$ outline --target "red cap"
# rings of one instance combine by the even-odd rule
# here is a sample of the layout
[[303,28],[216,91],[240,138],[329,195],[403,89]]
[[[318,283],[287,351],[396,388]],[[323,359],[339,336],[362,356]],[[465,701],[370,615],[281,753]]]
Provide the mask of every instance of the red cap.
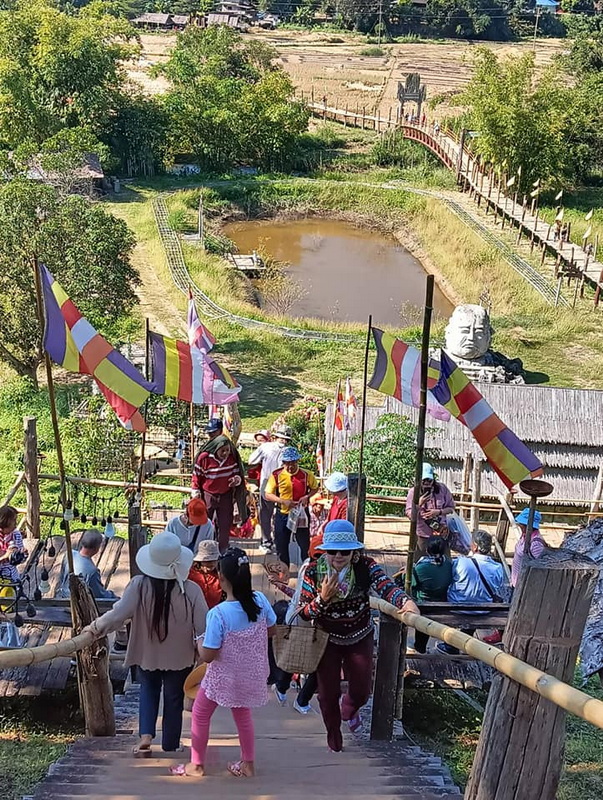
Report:
[[196,525],[202,525],[208,522],[207,508],[205,502],[199,498],[193,498],[188,503],[186,509],[188,518],[190,523]]

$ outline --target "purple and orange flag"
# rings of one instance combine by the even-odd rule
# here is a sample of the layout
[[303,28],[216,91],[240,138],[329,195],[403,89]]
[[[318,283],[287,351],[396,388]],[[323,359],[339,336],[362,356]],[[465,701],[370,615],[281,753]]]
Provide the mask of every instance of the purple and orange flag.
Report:
[[41,265],[40,269],[45,311],[45,327],[43,343],[44,348],[56,364],[67,370],[92,376],[107,401],[126,428],[142,432],[147,428],[139,410],[155,388],[153,384],[147,381],[134,365],[100,335],[82,314],[45,266]]

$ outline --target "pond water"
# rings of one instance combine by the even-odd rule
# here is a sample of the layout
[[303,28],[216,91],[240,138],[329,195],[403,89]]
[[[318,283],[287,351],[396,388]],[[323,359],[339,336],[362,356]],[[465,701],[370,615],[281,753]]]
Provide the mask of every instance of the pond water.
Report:
[[[341,221],[318,218],[308,218],[285,222],[265,221],[234,223],[225,226],[224,233],[236,243],[240,253],[250,253],[254,250],[263,250],[278,260],[290,262],[290,275],[304,288],[303,296],[295,302],[288,313],[293,316],[350,322],[365,322],[371,313],[376,325],[385,324],[397,327],[418,323],[422,318],[426,273],[420,261],[394,240],[379,233]],[[436,285],[434,301],[434,316],[449,317],[454,307]]]

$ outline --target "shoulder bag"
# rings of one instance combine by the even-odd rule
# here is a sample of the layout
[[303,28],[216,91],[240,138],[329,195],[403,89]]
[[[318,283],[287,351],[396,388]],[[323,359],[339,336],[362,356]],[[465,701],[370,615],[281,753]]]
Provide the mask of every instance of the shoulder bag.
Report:
[[500,603],[504,602],[504,598],[494,591],[486,579],[482,572],[476,559],[470,557],[470,559],[476,568],[482,583],[493,603]]
[[289,625],[277,625],[272,640],[274,656],[277,666],[285,672],[309,674],[315,672],[327,646],[328,640],[328,634],[320,629],[315,625],[308,627],[293,624],[300,612],[299,608],[291,619]]

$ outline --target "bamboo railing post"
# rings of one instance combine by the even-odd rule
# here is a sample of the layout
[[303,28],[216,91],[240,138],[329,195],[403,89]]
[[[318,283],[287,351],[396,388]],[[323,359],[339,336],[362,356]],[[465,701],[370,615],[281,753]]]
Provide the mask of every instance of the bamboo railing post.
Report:
[[36,417],[24,417],[24,468],[27,512],[26,517],[27,538],[40,539],[40,516],[41,504],[38,474],[38,450]]
[[[464,800],[543,800],[555,797],[562,767],[565,735],[565,713],[553,704],[504,676],[496,676],[491,688],[483,721],[480,738]],[[566,550],[556,550],[547,553],[538,559],[530,559],[524,566],[516,589],[504,637],[505,651],[564,682],[572,680],[580,643],[599,571],[597,565],[590,559]]]
[[[465,500],[470,493],[470,487],[473,461],[473,457],[471,453],[466,453],[463,461],[462,480],[462,485],[461,487],[462,491],[461,500]],[[464,518],[467,518],[467,513],[461,512]]]
[[[105,636],[93,642],[89,647],[79,651],[77,655],[78,667],[80,677],[79,684],[87,736],[114,736],[116,731],[112,689],[109,676],[108,642]],[[76,634],[98,617],[98,610],[90,590],[80,577],[72,574],[69,578],[70,594],[72,600],[74,619],[74,626]]]
[[357,536],[360,542],[364,542],[365,534],[365,518],[366,496],[366,475],[355,473],[348,474],[348,498],[347,519],[355,526]]
[[128,536],[129,558],[130,578],[140,574],[136,561],[136,556],[141,547],[146,544],[147,534],[147,529],[142,524],[141,495],[137,492],[132,494],[129,500],[128,513]]
[[472,496],[471,497],[472,505],[470,513],[470,522],[469,526],[472,533],[479,528],[479,504],[481,497],[481,484],[482,462],[479,458],[475,458],[473,466]]

